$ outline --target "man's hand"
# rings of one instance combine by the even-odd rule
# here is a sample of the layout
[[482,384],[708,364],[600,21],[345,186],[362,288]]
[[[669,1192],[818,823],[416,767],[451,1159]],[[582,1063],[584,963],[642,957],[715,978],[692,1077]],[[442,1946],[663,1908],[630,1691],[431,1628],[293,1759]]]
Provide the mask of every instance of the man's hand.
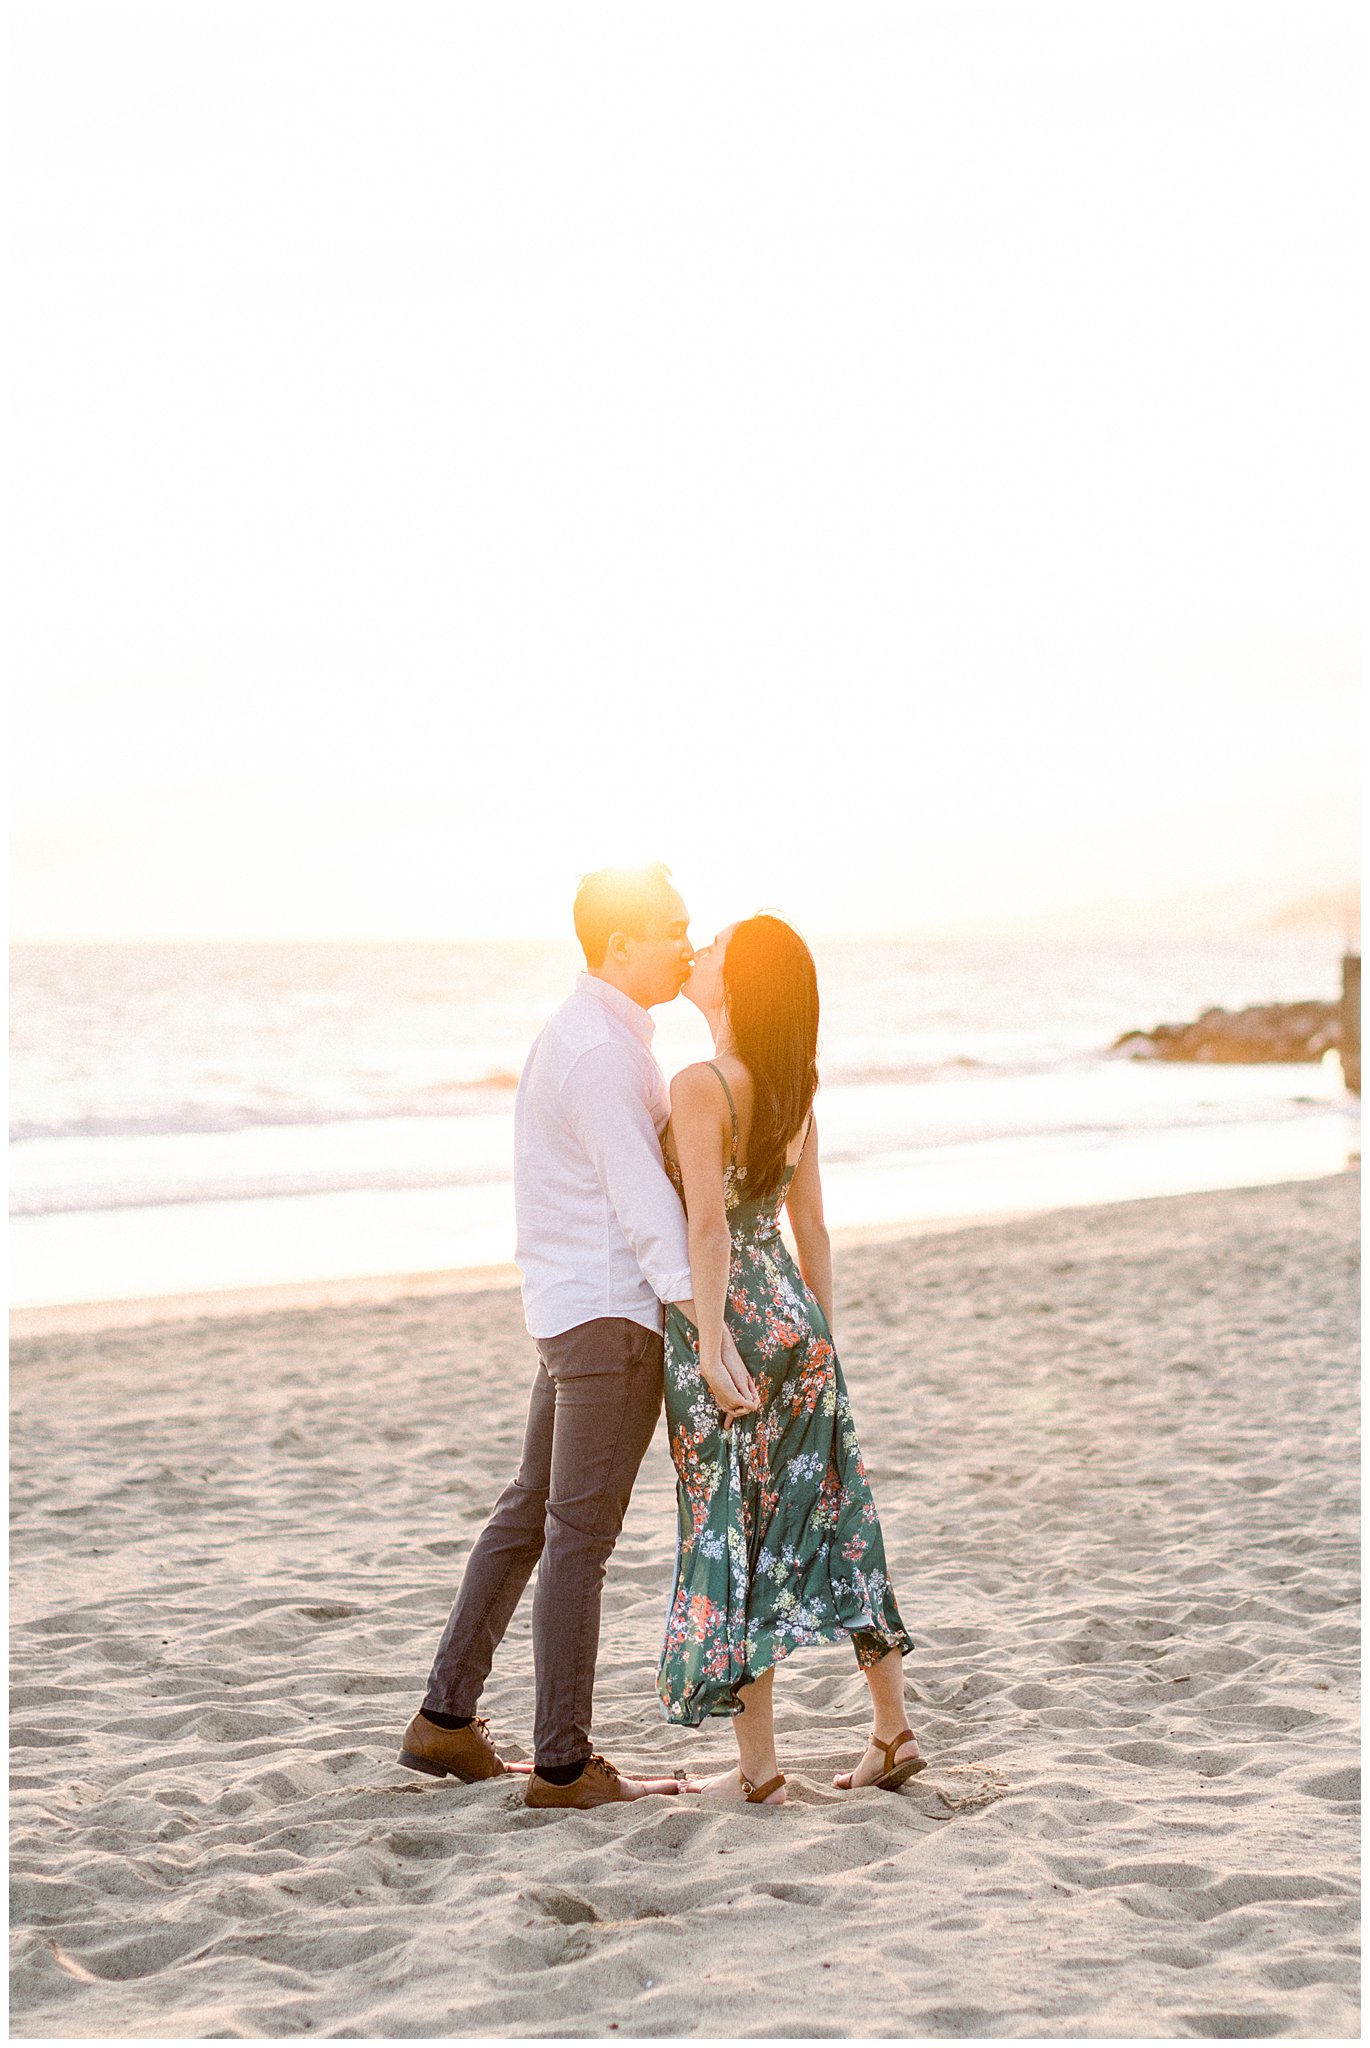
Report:
[[[701,1375],[723,1413],[723,1429],[727,1429],[738,1416],[755,1411],[760,1405],[760,1394],[742,1360],[731,1332],[725,1324],[722,1331],[720,1364],[706,1365],[701,1354],[700,1363]],[[687,1320],[698,1346],[698,1323],[695,1301],[691,1298],[674,1303]]]
[[716,1366],[708,1366],[701,1358],[701,1375],[722,1412],[724,1431],[728,1429],[738,1416],[756,1411],[760,1405],[759,1393],[741,1358],[731,1333],[725,1326],[722,1337],[721,1360]]

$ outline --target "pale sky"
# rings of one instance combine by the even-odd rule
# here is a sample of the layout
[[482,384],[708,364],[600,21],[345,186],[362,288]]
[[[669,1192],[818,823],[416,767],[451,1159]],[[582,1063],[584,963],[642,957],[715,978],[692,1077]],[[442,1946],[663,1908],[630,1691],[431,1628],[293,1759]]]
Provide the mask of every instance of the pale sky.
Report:
[[665,857],[710,925],[771,903],[811,930],[919,930],[1275,876],[1353,872],[1360,461],[1356,12],[1350,5],[1184,4],[603,5],[21,4],[9,13],[14,183],[12,460],[21,480],[14,747],[16,937],[449,937],[563,933],[575,876],[610,858]]

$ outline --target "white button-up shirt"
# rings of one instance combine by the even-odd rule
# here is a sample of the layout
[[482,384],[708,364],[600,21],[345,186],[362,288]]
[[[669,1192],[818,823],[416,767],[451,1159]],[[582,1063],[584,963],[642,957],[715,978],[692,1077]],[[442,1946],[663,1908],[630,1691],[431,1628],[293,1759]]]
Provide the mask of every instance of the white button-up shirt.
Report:
[[599,1317],[624,1317],[659,1332],[663,1301],[686,1300],[692,1294],[684,1210],[662,1164],[661,1138],[670,1114],[666,1081],[650,1047],[655,1025],[647,1011],[609,984],[582,972],[573,993],[543,1028],[525,1063],[515,1103],[515,1192],[517,1243],[526,1325],[533,1338],[548,1338]]

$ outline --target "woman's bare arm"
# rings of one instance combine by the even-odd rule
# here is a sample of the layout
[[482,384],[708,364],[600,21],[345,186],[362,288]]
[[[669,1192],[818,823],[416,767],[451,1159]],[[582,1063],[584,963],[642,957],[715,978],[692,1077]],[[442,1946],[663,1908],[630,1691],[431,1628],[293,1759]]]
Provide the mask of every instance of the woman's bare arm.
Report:
[[730,1123],[717,1079],[706,1067],[696,1066],[683,1070],[671,1083],[671,1130],[685,1194],[694,1311],[702,1376],[727,1416],[756,1407],[756,1390],[744,1370],[740,1379],[724,1358],[724,1319],[732,1249],[724,1195],[724,1169],[729,1149]]
[[831,1245],[825,1222],[819,1159],[818,1131],[815,1122],[810,1129],[802,1156],[786,1196],[785,1207],[794,1234],[801,1274],[820,1304],[831,1330],[833,1322],[833,1283]]

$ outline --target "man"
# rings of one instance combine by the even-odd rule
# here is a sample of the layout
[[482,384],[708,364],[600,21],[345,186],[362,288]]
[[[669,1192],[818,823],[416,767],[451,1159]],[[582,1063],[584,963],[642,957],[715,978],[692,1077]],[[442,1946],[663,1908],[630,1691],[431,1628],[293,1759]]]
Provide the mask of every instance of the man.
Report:
[[[663,865],[636,870],[602,870],[581,881],[573,912],[587,970],[537,1039],[525,1064],[515,1104],[515,1199],[525,1321],[539,1351],[520,1466],[474,1546],[432,1668],[424,1703],[405,1732],[399,1762],[422,1772],[474,1781],[506,1770],[475,1710],[496,1651],[534,1568],[535,1762],[524,1795],[529,1806],[580,1809],[679,1789],[676,1779],[628,1779],[592,1751],[589,1736],[603,1577],[663,1399],[662,1302],[675,1301],[694,1320],[684,1212],[662,1166],[660,1141],[670,1110],[664,1077],[651,1051],[651,1007],[676,999],[692,965],[687,910]],[[755,1394],[735,1349],[725,1348],[725,1364],[749,1400]]]

